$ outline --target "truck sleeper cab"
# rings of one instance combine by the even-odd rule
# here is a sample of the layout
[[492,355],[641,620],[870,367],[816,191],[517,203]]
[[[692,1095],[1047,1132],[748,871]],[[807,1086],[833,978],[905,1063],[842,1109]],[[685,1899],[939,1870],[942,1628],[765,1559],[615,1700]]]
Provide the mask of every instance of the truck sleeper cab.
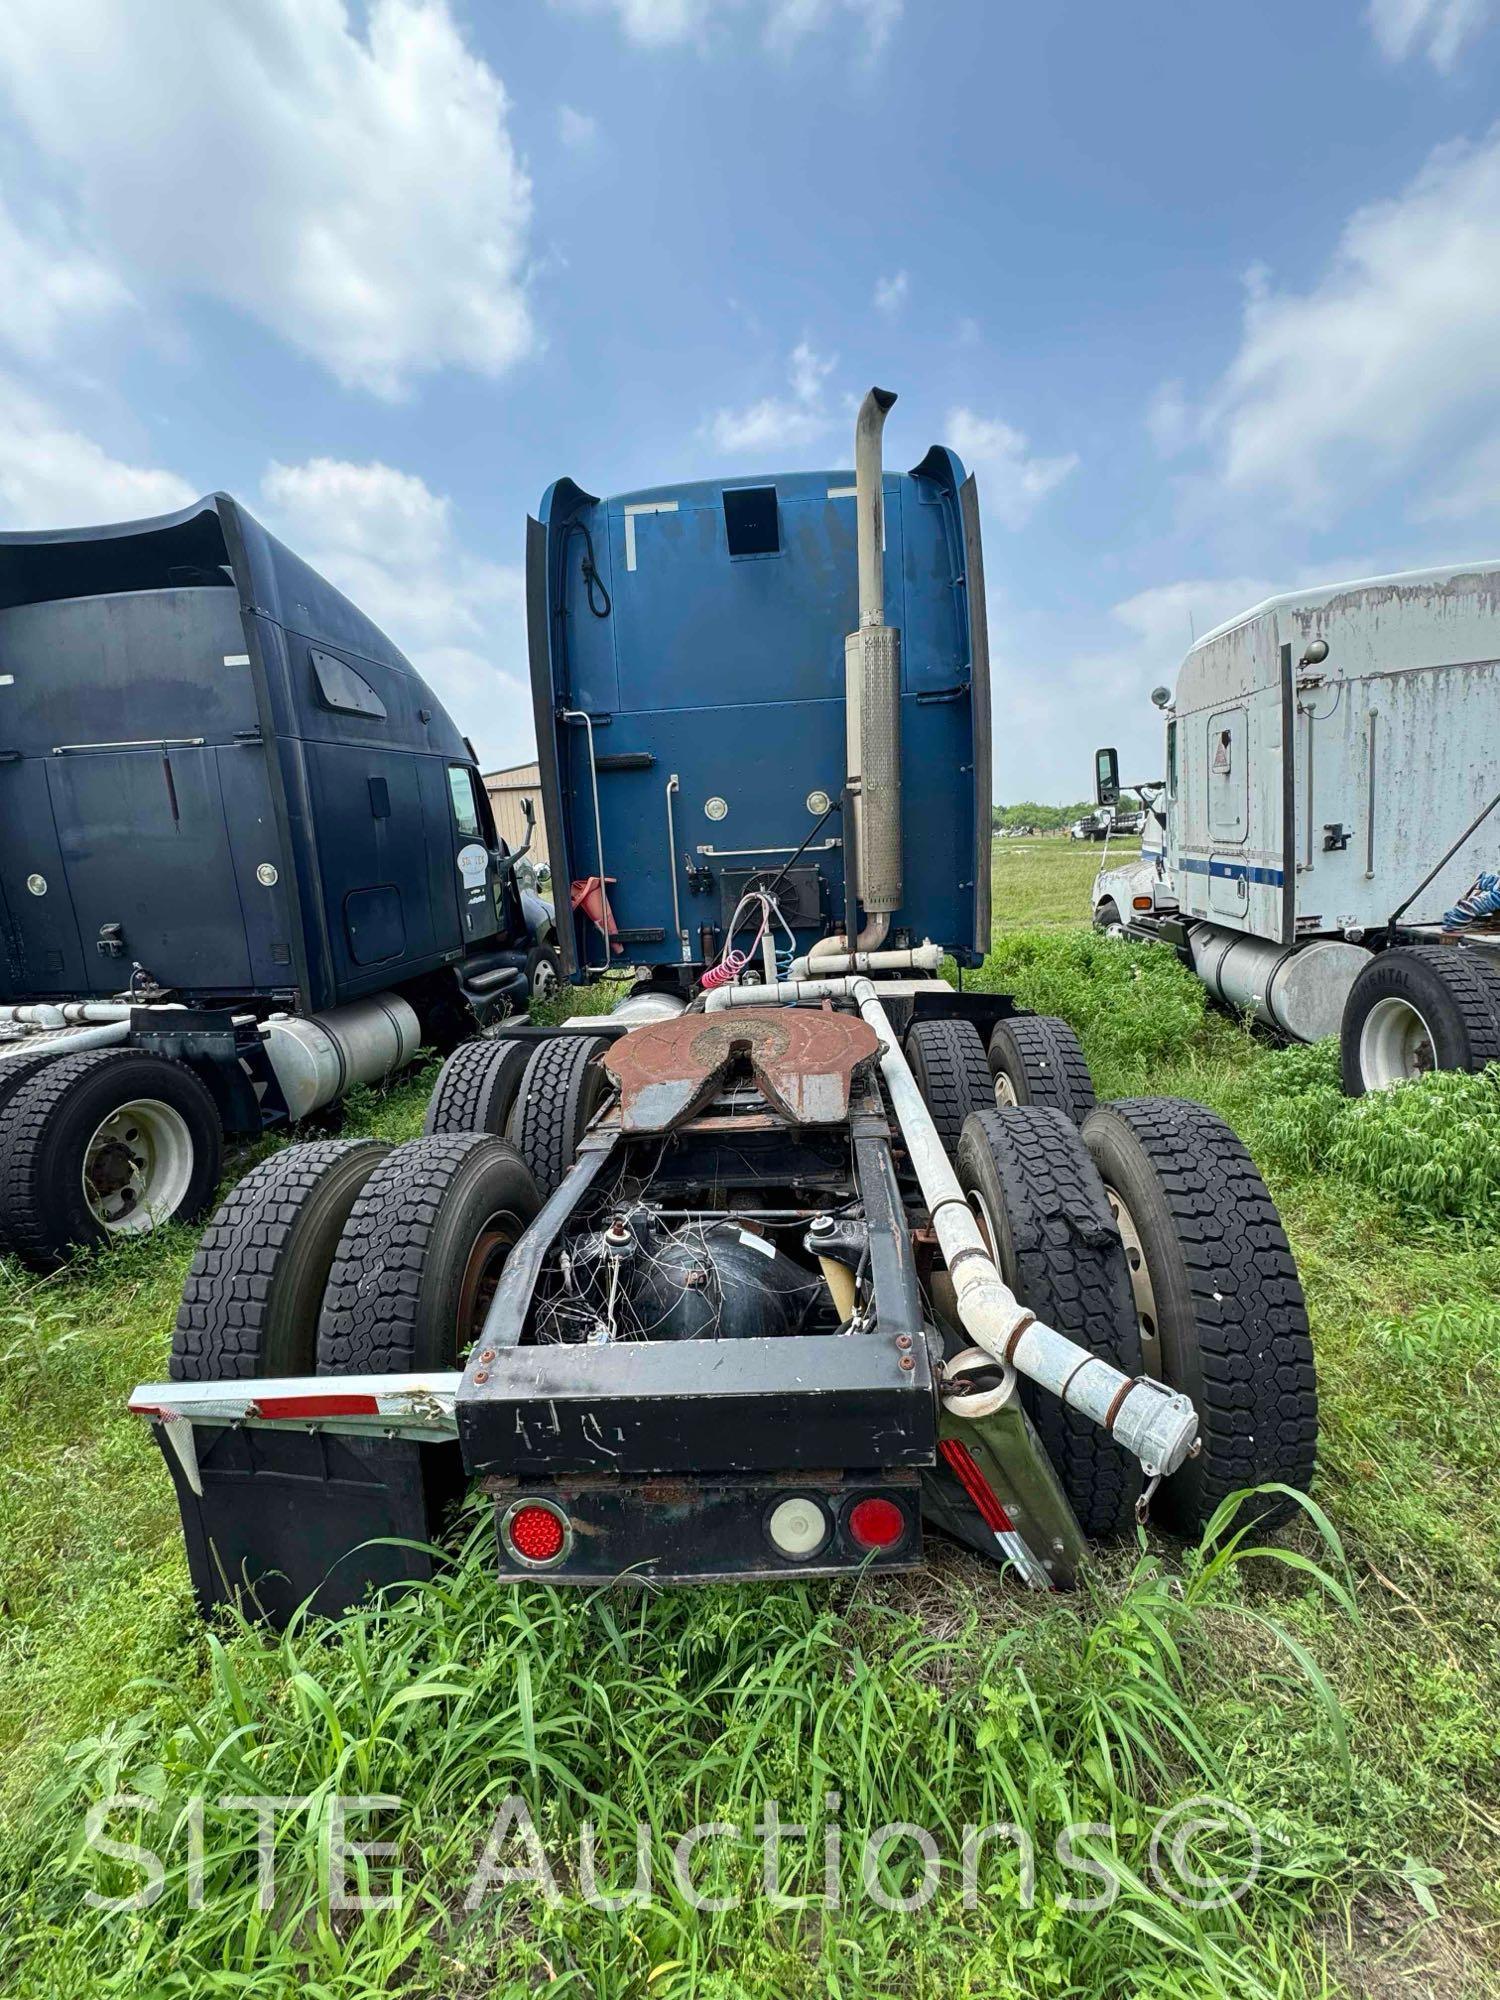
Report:
[[[199,1601],[246,1595],[273,1620],[428,1572],[444,1503],[474,1481],[493,1503],[501,1575],[570,1584],[819,1575],[920,1562],[925,1523],[964,1540],[1038,1589],[1071,1583],[1091,1541],[1131,1533],[1143,1504],[1191,1535],[1229,1494],[1269,1479],[1305,1488],[1315,1453],[1315,1390],[1302,1294],[1273,1206],[1238,1140],[1202,1107],[1155,1099],[1099,1108],[1067,1024],[1027,1015],[1005,996],[958,992],[937,975],[945,953],[979,955],[988,893],[965,867],[987,778],[988,697],[974,488],[950,453],[935,450],[903,481],[883,477],[878,445],[889,396],[874,390],[860,413],[854,473],[821,475],[791,527],[778,518],[780,478],[682,506],[669,591],[644,582],[646,501],[593,502],[563,482],[532,529],[531,643],[553,864],[572,887],[571,972],[628,948],[646,974],[611,1013],[465,1045],[447,1059],[418,1141],[288,1150],[249,1177],[212,1227],[184,1291],[169,1379],[134,1392],[175,1479]],[[795,643],[767,702],[734,681],[710,716],[677,707],[680,620],[709,668],[720,625],[745,657]],[[621,706],[577,680],[606,623]],[[226,1368],[222,1327],[254,1269],[260,1307]],[[256,1260],[257,1218],[269,1207],[294,1217],[285,1256]],[[734,545],[739,507],[758,509],[757,550]],[[1198,1273],[1204,1226],[1217,1237],[1208,1290]],[[647,781],[659,813],[610,788]],[[650,663],[666,647],[664,699],[655,703]],[[1229,1176],[1236,1201],[1205,1201]],[[802,687],[795,730],[781,711]]]
[[42,1262],[81,1242],[201,1212],[218,1177],[218,1134],[244,1135],[305,1114],[407,1063],[423,1038],[450,1042],[524,995],[534,939],[469,746],[408,662],[354,606],[221,493],[175,515],[99,529],[0,536],[0,1127],[14,1127],[20,1143],[0,1154],[0,1241]]
[[[1357,1095],[1441,1068],[1480,1069],[1500,1056],[1500,964],[1493,925],[1462,921],[1463,893],[1496,864],[1500,769],[1494,750],[1500,703],[1495,637],[1496,562],[1368,579],[1277,596],[1208,634],[1186,655],[1175,688],[1152,697],[1165,709],[1165,849],[1160,890],[1126,927],[1168,941],[1220,1002],[1300,1041],[1339,1034],[1344,1088]],[[1110,902],[1120,918],[1122,880],[1095,885],[1096,915]]]

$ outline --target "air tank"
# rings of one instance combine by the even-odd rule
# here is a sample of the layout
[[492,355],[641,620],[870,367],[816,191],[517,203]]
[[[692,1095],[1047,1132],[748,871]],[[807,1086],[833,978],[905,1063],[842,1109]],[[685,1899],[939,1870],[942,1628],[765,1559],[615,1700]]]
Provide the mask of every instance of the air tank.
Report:
[[1226,930],[1207,923],[1192,927],[1188,941],[1195,973],[1218,999],[1235,1012],[1249,1011],[1256,1019],[1296,1039],[1310,1042],[1338,1032],[1344,1005],[1355,978],[1371,954],[1366,947],[1336,939],[1317,939],[1291,945]]

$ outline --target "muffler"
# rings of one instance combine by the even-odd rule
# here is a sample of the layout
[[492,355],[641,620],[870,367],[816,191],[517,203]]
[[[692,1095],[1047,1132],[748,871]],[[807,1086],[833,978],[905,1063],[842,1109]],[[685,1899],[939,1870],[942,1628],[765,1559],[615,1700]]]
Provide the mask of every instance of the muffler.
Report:
[[852,864],[866,923],[853,941],[840,937],[820,940],[808,956],[815,962],[832,955],[875,950],[883,941],[903,895],[900,723],[901,662],[899,629],[885,624],[883,595],[884,535],[882,436],[886,416],[896,400],[895,393],[872,387],[864,399],[857,418],[855,451],[859,628],[846,637],[846,761],[854,799],[853,828],[845,827],[845,864]]

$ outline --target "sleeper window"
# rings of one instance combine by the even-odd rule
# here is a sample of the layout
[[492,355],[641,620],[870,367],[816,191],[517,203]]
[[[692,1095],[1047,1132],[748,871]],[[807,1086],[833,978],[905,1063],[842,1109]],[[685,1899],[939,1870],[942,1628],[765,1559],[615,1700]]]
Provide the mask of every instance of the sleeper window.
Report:
[[369,682],[344,661],[316,649],[310,649],[310,658],[316,680],[319,697],[324,706],[336,712],[357,715],[376,720],[385,720],[387,716],[385,705]]

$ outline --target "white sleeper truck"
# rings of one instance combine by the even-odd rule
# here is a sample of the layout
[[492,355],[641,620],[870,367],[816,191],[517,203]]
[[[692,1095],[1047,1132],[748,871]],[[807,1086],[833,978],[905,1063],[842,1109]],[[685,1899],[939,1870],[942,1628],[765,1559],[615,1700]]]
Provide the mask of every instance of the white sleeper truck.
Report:
[[[1205,636],[1187,653],[1174,691],[1156,691],[1166,719],[1165,779],[1154,805],[1161,850],[1130,870],[1102,870],[1094,892],[1096,922],[1170,942],[1220,1000],[1304,1041],[1339,1033],[1345,1088],[1356,1094],[1437,1068],[1479,1069],[1500,1057],[1500,936],[1487,916],[1483,879],[1500,868],[1500,562],[1396,575],[1277,596]],[[1105,803],[1119,791],[1117,754],[1105,748],[1096,757],[1096,792]]]

